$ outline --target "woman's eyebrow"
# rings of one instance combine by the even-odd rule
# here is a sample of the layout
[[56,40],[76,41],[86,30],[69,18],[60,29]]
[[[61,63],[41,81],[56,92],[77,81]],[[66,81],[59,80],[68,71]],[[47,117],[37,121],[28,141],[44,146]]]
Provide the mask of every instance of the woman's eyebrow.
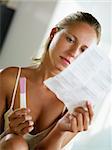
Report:
[[70,36],[74,37],[77,41],[79,41],[77,37],[74,35],[68,32],[67,32]]
[[[77,37],[71,33],[67,32],[66,33],[74,38],[75,38],[75,39],[79,44],[79,41]],[[82,45],[86,48],[88,48],[88,46],[86,45]]]

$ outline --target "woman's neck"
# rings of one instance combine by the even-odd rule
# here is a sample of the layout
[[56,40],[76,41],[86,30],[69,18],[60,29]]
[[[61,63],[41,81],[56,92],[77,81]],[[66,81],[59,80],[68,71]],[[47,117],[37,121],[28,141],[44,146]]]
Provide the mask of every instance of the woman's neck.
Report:
[[49,56],[46,56],[43,61],[38,68],[38,72],[42,78],[43,81],[49,78],[54,76],[60,72],[61,71],[55,68],[53,68],[55,67],[51,65],[49,58]]

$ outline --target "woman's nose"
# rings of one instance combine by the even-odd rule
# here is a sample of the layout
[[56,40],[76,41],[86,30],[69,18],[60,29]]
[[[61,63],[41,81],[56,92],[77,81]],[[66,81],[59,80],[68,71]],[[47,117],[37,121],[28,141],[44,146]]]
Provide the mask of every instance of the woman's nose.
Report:
[[76,57],[80,54],[79,47],[74,47],[76,48],[71,48],[68,53],[69,53],[70,56],[75,58]]

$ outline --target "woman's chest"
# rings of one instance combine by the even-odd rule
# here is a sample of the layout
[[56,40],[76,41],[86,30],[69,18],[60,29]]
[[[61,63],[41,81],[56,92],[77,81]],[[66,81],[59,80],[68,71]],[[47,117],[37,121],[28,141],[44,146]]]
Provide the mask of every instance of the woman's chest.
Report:
[[61,114],[63,110],[64,105],[63,104],[60,100],[58,100],[54,94],[50,91],[45,89],[41,89],[41,88],[37,90],[37,92],[35,91],[31,92],[33,93],[29,95],[28,101],[28,105],[31,110],[33,119],[37,126],[41,131],[42,128],[46,128],[50,126]]
[[[38,86],[39,87],[29,86],[31,87],[27,87],[26,94],[26,106],[31,109],[31,113],[30,113],[33,119],[34,123],[34,129],[32,133],[33,134],[34,134],[43,130],[49,127],[61,114],[63,110],[64,105],[63,104],[60,100],[58,100],[54,94],[50,91],[44,87]],[[22,108],[22,103],[20,97],[19,90],[18,88],[17,94],[15,100],[15,108],[21,107]],[[21,103],[21,106],[20,105]]]

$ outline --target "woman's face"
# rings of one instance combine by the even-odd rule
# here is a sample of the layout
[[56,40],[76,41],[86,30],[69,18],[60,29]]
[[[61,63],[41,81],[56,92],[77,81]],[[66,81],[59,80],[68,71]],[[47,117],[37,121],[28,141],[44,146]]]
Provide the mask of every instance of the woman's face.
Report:
[[67,66],[71,64],[76,57],[77,57],[88,48],[94,44],[97,44],[97,38],[96,33],[93,27],[92,27],[86,23],[77,23],[75,24],[70,26],[65,29],[63,29],[55,34],[50,44],[49,49],[49,53],[50,65],[52,65],[53,69],[60,71],[64,70]]

